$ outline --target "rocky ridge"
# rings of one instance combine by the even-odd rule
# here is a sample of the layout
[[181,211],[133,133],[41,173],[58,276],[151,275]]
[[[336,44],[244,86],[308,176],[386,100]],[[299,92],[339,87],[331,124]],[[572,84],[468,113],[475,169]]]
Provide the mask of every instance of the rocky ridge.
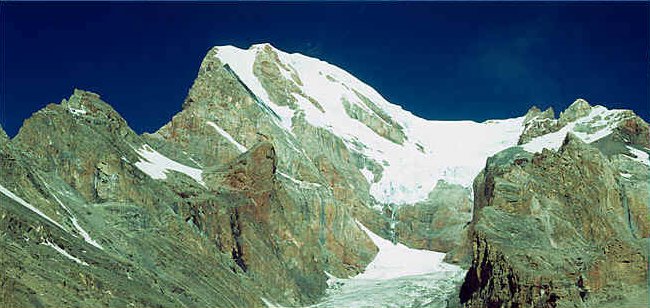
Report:
[[[472,263],[460,292],[461,303],[468,307],[519,307],[523,306],[548,307],[634,306],[647,304],[647,278],[648,242],[647,223],[650,212],[649,197],[650,163],[647,159],[648,124],[628,111],[606,112],[579,99],[556,120],[549,118],[543,122],[558,123],[557,131],[571,125],[578,135],[568,132],[557,151],[548,149],[555,147],[555,140],[545,140],[545,148],[536,153],[526,152],[527,144],[503,151],[488,159],[486,167],[474,182],[474,215],[468,231],[468,242],[471,248]],[[595,112],[615,121],[602,126],[599,118],[592,116]],[[608,130],[607,135],[595,140],[590,135],[602,134],[601,130]],[[548,138],[547,134],[536,138]]]

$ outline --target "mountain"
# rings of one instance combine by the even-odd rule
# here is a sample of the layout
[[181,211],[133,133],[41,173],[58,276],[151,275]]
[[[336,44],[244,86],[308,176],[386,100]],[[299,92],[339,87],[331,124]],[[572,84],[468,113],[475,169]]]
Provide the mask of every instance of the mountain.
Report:
[[556,119],[553,109],[542,111],[536,107],[520,118],[484,121],[426,121],[385,100],[377,91],[338,67],[304,55],[285,53],[266,43],[245,50],[230,46],[213,47],[204,58],[181,111],[155,133],[136,134],[122,117],[96,94],[76,89],[71,97],[34,113],[11,141],[0,128],[0,225],[3,251],[0,301],[8,306],[67,306],[78,302],[88,306],[224,306],[245,307],[269,305],[300,306],[318,303],[322,306],[373,305],[421,306],[462,305],[473,307],[488,303],[494,307],[595,305],[638,301],[647,281],[648,205],[650,135],[647,123],[629,110],[609,110],[578,99]]

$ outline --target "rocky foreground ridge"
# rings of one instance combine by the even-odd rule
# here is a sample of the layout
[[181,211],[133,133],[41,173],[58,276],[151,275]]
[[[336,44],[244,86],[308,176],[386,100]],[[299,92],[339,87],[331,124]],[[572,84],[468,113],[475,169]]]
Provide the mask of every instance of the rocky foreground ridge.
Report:
[[647,122],[627,110],[610,110],[578,100],[556,118],[553,110],[532,109],[520,118],[479,123],[422,120],[383,99],[379,93],[339,68],[299,54],[287,54],[265,43],[244,50],[229,46],[212,48],[206,56],[181,111],[155,133],[138,135],[98,94],[78,90],[58,104],[50,104],[27,119],[17,135],[10,139],[0,127],[0,242],[2,246],[0,302],[5,306],[44,306],[227,307],[258,307],[273,303],[294,307],[316,303],[326,294],[328,276],[347,277],[361,273],[378,251],[359,223],[383,237],[416,248],[447,252],[446,261],[468,267],[467,276],[447,304],[474,307],[583,307],[646,304],[650,197],[650,135]]

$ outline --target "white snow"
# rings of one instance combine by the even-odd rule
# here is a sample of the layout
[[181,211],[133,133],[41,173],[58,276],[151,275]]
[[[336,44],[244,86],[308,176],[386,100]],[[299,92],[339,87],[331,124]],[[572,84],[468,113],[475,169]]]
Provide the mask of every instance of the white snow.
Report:
[[74,115],[84,115],[88,112],[86,110],[82,109],[77,109],[70,107],[68,107],[68,111]]
[[73,256],[67,252],[67,251],[55,244],[46,240],[47,241],[40,243],[42,244],[51,247],[64,256],[82,265],[86,266],[90,265],[89,264],[83,261],[78,258]]
[[98,248],[103,250],[103,247],[93,239],[91,237],[88,233],[88,232],[83,229],[76,218],[72,213],[60,200],[54,193],[51,194],[54,198],[59,204],[68,214],[74,226],[86,242]]
[[637,149],[630,146],[626,146],[630,152],[635,157],[629,156],[628,157],[635,161],[639,162],[648,166],[650,166],[649,154],[643,151]]
[[203,166],[191,157],[187,152],[183,151],[184,154],[188,156],[188,159],[201,168],[203,168]]
[[[611,134],[619,121],[616,116],[622,113],[620,110],[609,110],[602,106],[594,106],[588,115],[580,118],[573,122],[569,123],[556,132],[537,137],[522,146],[523,149],[532,153],[540,152],[545,148],[557,151],[561,146],[568,132],[570,132],[582,140],[587,143],[591,143]],[[601,128],[590,134],[579,131],[580,125],[587,125],[596,128]],[[609,117],[609,121],[604,119]]]
[[441,262],[445,254],[423,250],[411,249],[401,244],[395,245],[373,233],[358,222],[360,228],[366,232],[378,248],[379,252],[363,273],[348,279],[337,278],[326,272],[329,287],[325,299],[312,307],[445,307],[447,300],[459,286],[464,276],[465,271],[456,266]]
[[140,161],[135,163],[135,166],[153,179],[166,179],[167,177],[166,173],[171,170],[185,174],[193,179],[201,185],[206,186],[202,178],[202,170],[194,168],[181,164],[166,157],[153,149],[149,145],[145,144],[140,148],[135,150],[142,158]]
[[235,140],[231,135],[216,124],[213,122],[209,121],[205,122],[212,127],[220,134],[236,147],[238,151],[242,153],[247,151],[248,149],[244,146]]
[[49,221],[63,230],[66,231],[66,229],[58,223],[30,204],[25,201],[21,198],[14,194],[10,191],[0,184],[0,192],[1,192],[8,197],[12,199],[35,213]]
[[[224,64],[228,64],[246,86],[276,114],[280,117],[280,124],[289,131],[291,130],[294,111],[286,106],[280,106],[274,103],[270,103],[271,101],[267,93],[257,78],[253,75],[253,66],[258,49],[243,50],[233,46],[223,46],[218,48],[217,56]],[[267,109],[262,106],[263,110]]]
[[277,171],[278,174],[296,184],[300,187],[303,188],[317,188],[322,186],[321,184],[317,183],[310,182],[298,180],[283,172],[279,171]]
[[[349,149],[382,166],[383,171],[376,184],[368,171],[360,170],[371,185],[370,192],[381,204],[410,204],[426,199],[429,193],[440,180],[470,188],[475,177],[484,166],[487,158],[506,148],[516,145],[524,127],[524,117],[504,120],[494,120],[478,123],[471,121],[431,121],[422,119],[383,98],[377,91],[342,69],[323,61],[300,54],[283,52],[268,44],[257,44],[246,50],[231,46],[218,46],[216,57],[229,66],[261,101],[262,107],[271,109],[280,116],[282,125],[288,133],[292,133],[291,118],[295,112],[304,112],[305,118],[310,125],[326,129],[343,139]],[[594,106],[588,115],[574,121],[556,132],[535,138],[522,146],[528,152],[539,152],[544,148],[558,150],[569,131],[587,143],[591,143],[611,134],[625,113],[620,110],[609,110],[601,106]],[[296,111],[280,106],[273,102],[253,72],[253,65],[258,54],[268,47],[276,53],[281,64],[276,64],[281,74],[277,78],[284,78],[299,88],[301,93],[292,93],[298,104]],[[357,93],[363,95],[401,127],[407,140],[401,145],[382,137],[363,123],[348,116],[341,101],[345,100],[370,114],[375,114],[377,119],[387,125],[391,122],[383,119],[368,106]],[[310,97],[323,107],[324,113],[310,102]],[[300,79],[301,84],[294,82],[292,76],[293,72]],[[549,119],[538,119],[534,121],[558,121]],[[586,127],[594,132],[584,133]]]
[[263,297],[261,297],[262,302],[267,306],[265,307],[272,308],[284,308],[283,306],[276,304],[267,299]]
[[373,260],[366,268],[364,272],[352,278],[354,280],[385,280],[414,275],[420,275],[435,272],[460,270],[457,266],[445,263],[442,260],[446,254],[427,250],[412,249],[400,243],[394,244],[390,241],[382,238],[374,233],[357,221],[359,226],[371,239],[378,248],[379,252]]
[[[381,203],[409,204],[425,199],[440,179],[470,187],[473,180],[483,167],[487,158],[499,151],[515,145],[523,128],[523,118],[479,123],[468,121],[429,121],[421,119],[386,100],[372,88],[345,71],[326,62],[295,53],[290,54],[274,49],[283,65],[296,73],[303,85],[296,84],[302,91],[304,95],[293,94],[308,123],[331,131],[345,141],[349,149],[355,149],[354,140],[366,146],[358,150],[360,154],[380,164],[385,169],[378,183],[373,182],[374,177],[366,177],[371,185],[371,194]],[[262,102],[279,114],[286,130],[291,132],[291,118],[295,110],[284,110],[271,100],[259,81],[253,74],[253,65],[256,56],[267,44],[259,44],[245,50],[230,46],[217,47],[217,57],[231,68]],[[369,113],[374,114],[354,91],[366,97],[402,127],[407,139],[402,146],[379,135],[360,121],[348,117],[342,103],[344,99]],[[292,80],[289,71],[278,65],[283,77]],[[310,102],[308,96],[317,101],[326,112],[321,111]],[[420,144],[425,149],[423,154],[416,144]]]

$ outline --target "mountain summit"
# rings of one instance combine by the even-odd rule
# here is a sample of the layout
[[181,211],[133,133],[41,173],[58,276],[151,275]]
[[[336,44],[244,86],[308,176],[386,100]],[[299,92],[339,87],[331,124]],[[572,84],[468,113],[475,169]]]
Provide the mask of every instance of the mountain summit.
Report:
[[646,272],[650,178],[650,134],[647,123],[629,110],[610,110],[579,99],[556,118],[553,110],[533,108],[523,117],[482,122],[424,120],[383,98],[376,90],[334,65],[299,54],[289,54],[265,43],[243,49],[231,46],[214,46],[203,60],[181,111],[155,133],[137,135],[123,118],[97,94],[75,89],[71,97],[34,113],[11,141],[0,131],[0,225],[4,255],[0,301],[7,306],[65,306],[80,302],[87,306],[258,307],[263,305],[380,306],[463,305],[470,308],[486,303],[495,307],[623,304],[642,300]]

